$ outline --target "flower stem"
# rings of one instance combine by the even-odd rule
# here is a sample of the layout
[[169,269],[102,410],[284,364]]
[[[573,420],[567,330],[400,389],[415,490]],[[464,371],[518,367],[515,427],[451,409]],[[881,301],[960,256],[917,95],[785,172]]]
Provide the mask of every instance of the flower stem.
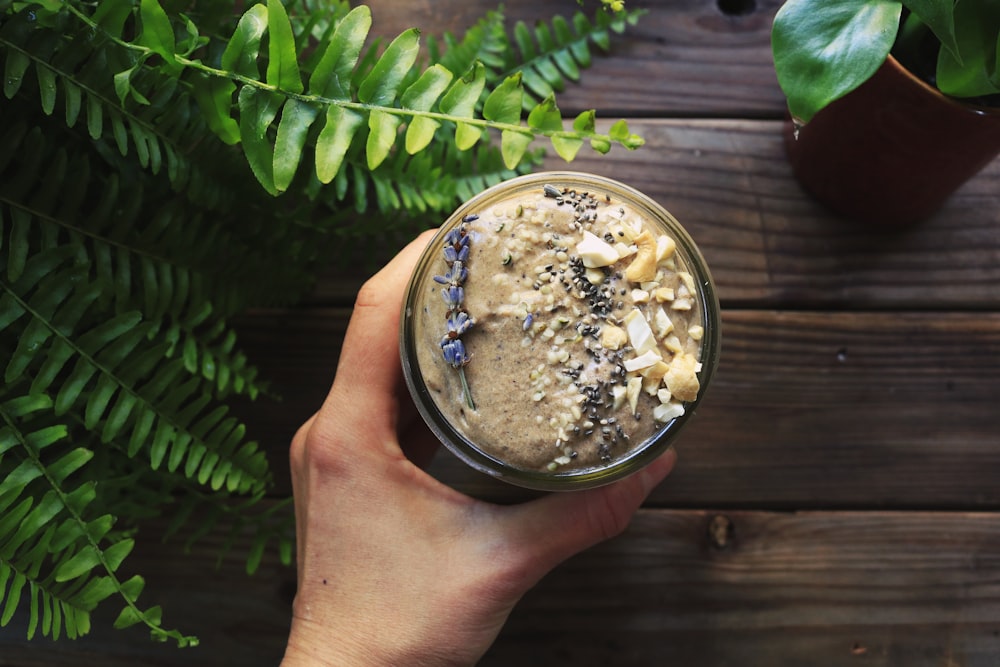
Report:
[[469,408],[476,411],[476,407],[471,394],[464,371],[463,367],[458,368],[466,402]]

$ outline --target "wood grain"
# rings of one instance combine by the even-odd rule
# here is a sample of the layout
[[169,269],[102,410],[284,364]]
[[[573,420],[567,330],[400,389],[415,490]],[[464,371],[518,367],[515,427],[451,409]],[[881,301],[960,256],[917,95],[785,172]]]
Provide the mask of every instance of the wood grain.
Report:
[[[555,98],[566,115],[593,108],[605,119],[620,116],[685,116],[780,117],[786,105],[776,81],[770,47],[770,25],[781,0],[736,3],[752,7],[751,11],[724,13],[718,0],[628,0],[627,7],[647,10],[637,25],[628,28],[624,36],[616,36],[607,55],[594,46],[592,64],[582,75],[583,86],[570,83]],[[391,37],[414,25],[427,35],[439,36],[447,31],[459,37],[482,16],[502,4],[494,1],[427,0],[402,4],[395,0],[377,0],[370,2],[373,18],[372,34]],[[536,0],[508,0],[502,3],[509,28],[520,20],[531,26],[558,13],[568,18],[582,8],[573,0],[540,3]],[[582,10],[591,17],[599,3],[587,0]]]
[[[994,161],[962,188],[932,218],[905,230],[875,229],[835,216],[806,195],[794,180],[784,154],[780,121],[708,120],[640,120],[631,125],[648,143],[633,153],[617,147],[604,157],[583,152],[572,164],[550,157],[544,167],[597,173],[624,181],[655,199],[678,218],[699,245],[711,269],[724,305],[748,308],[944,309],[1000,308],[1000,209],[994,204],[1000,188],[1000,159]],[[314,305],[349,305],[364,276],[352,267],[330,267],[307,302]]]
[[[632,665],[676,664],[780,667],[806,665],[993,665],[1000,646],[1000,592],[996,577],[1000,553],[997,517],[991,514],[798,513],[642,511],[624,537],[568,561],[522,601],[482,666],[505,665],[529,655],[535,664]],[[721,547],[709,537],[721,516],[732,532]]]
[[[990,513],[898,512],[772,512],[644,509],[622,536],[577,556],[557,568],[523,599],[480,666],[518,664],[636,667],[661,664],[790,667],[809,665],[947,666],[992,666],[1000,647],[1000,516]],[[150,642],[143,630],[114,631],[100,625],[79,641],[28,645],[21,637],[25,625],[19,615],[4,632],[0,667],[134,666],[274,666],[282,654],[293,583],[292,572],[267,557],[256,577],[243,577],[238,563],[228,559],[223,570],[214,571],[211,543],[182,558],[172,547],[142,548],[130,559],[131,566],[155,572],[142,599],[165,605],[165,620],[200,633],[201,646],[184,650]]]
[[[793,508],[1000,508],[1000,447],[1000,411],[993,409],[1000,392],[1000,313],[959,312],[778,311],[726,309],[723,313],[723,351],[718,372],[697,414],[676,442],[681,460],[677,470],[649,501],[658,505]],[[284,480],[285,450],[297,426],[319,408],[332,380],[348,310],[315,310],[260,313],[245,322],[243,341],[250,351],[260,353],[262,372],[286,398],[281,405],[262,401],[244,412],[252,430],[271,452],[279,480]],[[431,466],[435,475],[472,495],[507,502],[527,497],[517,488],[485,478],[444,451]]]

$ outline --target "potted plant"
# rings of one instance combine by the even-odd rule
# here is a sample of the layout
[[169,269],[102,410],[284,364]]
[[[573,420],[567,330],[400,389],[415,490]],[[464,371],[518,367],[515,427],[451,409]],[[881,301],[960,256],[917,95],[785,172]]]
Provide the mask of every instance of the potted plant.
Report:
[[786,125],[786,145],[794,173],[805,189],[839,213],[867,222],[899,225],[918,221],[936,210],[952,192],[1000,153],[1000,3],[981,0],[790,0],[777,11],[772,30],[772,48],[778,81],[787,98],[790,120]]
[[28,637],[80,636],[89,630],[92,610],[105,600],[121,608],[115,627],[146,626],[154,637],[190,646],[196,639],[164,622],[159,607],[139,598],[145,581],[120,567],[138,540],[167,538],[139,529],[152,516],[167,519],[166,533],[188,543],[210,532],[229,545],[242,534],[253,534],[246,567],[253,572],[266,545],[278,543],[282,559],[290,562],[293,537],[289,503],[266,499],[272,478],[265,451],[229,409],[234,397],[254,397],[268,391],[238,347],[231,319],[249,306],[289,303],[308,289],[319,268],[339,259],[392,252],[391,244],[445,218],[461,201],[490,185],[530,170],[542,161],[534,140],[545,140],[567,161],[588,144],[599,152],[642,144],[622,120],[600,133],[591,110],[564,124],[552,93],[589,63],[594,47],[603,48],[639,14],[605,10],[508,28],[501,12],[491,12],[460,37],[442,35],[422,48],[414,28],[387,42],[369,38],[371,11],[333,0],[268,0],[260,3],[139,0],[0,0],[0,366],[0,628],[17,616],[26,621]]

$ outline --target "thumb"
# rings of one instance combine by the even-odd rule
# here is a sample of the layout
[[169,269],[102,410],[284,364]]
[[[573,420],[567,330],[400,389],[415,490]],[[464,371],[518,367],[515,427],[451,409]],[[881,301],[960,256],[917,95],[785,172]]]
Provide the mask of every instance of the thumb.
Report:
[[677,458],[675,450],[671,446],[663,455],[635,474],[609,485],[578,492],[557,493],[511,508],[508,538],[515,542],[512,553],[522,554],[526,560],[524,572],[538,579],[564,560],[587,548],[624,532],[634,514],[649,494],[673,469]]

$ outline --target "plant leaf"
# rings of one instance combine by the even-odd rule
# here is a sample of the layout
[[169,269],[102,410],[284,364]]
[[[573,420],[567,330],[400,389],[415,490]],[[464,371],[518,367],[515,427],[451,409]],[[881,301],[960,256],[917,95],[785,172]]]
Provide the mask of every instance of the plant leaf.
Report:
[[397,116],[376,108],[369,114],[369,133],[366,146],[367,169],[374,171],[386,158],[395,142],[398,128],[402,120]]
[[291,183],[301,160],[302,152],[306,142],[308,131],[318,114],[318,108],[312,104],[291,98],[283,106],[277,132],[273,162],[274,180],[275,188],[280,192],[287,190]]
[[519,72],[507,78],[488,95],[483,105],[482,113],[484,118],[500,123],[515,125],[520,123],[520,117],[522,106],[522,97],[523,93],[521,85],[522,74]]
[[267,0],[267,7],[269,46],[268,52],[269,56],[266,79],[267,83],[276,87],[284,92],[300,93],[304,90],[298,66],[294,35],[289,19],[281,0]]
[[239,96],[240,122],[240,135],[244,153],[256,178],[268,193],[274,195],[278,193],[274,180],[273,150],[268,139],[267,131],[276,116],[284,98],[278,94],[260,90],[251,86],[245,86],[240,89]]
[[175,73],[180,72],[181,66],[177,61],[175,54],[175,38],[173,28],[166,13],[157,0],[140,0],[140,15],[142,26],[141,32],[136,41],[149,48],[162,58],[168,69]]
[[395,99],[400,85],[415,63],[419,48],[419,30],[411,29],[403,32],[391,42],[370,72],[361,83],[358,90],[358,98],[361,102],[377,106],[391,106]]
[[258,3],[253,6],[243,14],[221,57],[221,64],[222,68],[255,80],[259,79],[259,72],[257,64],[260,42],[268,24],[268,10],[266,5]]
[[316,154],[316,169],[317,177],[321,183],[327,184],[333,181],[340,169],[346,154],[351,145],[352,138],[364,120],[363,116],[348,109],[339,106],[331,105],[327,110],[325,123],[317,139]]
[[787,98],[790,112],[798,121],[807,122],[821,109],[834,100],[846,94],[868,79],[884,61],[891,48],[898,30],[902,4],[896,0],[830,0],[818,3],[807,0],[789,0],[777,12],[772,29],[772,48],[778,81]]
[[1000,25],[1000,2],[987,3],[957,2],[954,9],[954,26],[957,42],[960,46],[960,58],[945,48],[939,52],[936,73],[937,86],[943,93],[957,97],[976,97],[1000,93],[1000,35],[997,30]]
[[324,97],[345,100],[350,98],[350,85],[351,75],[371,26],[371,10],[365,5],[360,5],[352,10],[341,20],[327,45],[322,57],[310,76],[309,85],[310,92]]
[[[471,118],[485,85],[486,79],[486,71],[484,65],[477,61],[465,76],[455,80],[442,99],[439,106],[442,113],[463,118]],[[456,145],[459,150],[466,150],[470,148],[478,141],[482,134],[481,130],[476,126],[458,121],[456,131]]]
[[[437,100],[445,91],[454,77],[450,71],[441,65],[432,65],[420,76],[416,82],[410,85],[400,98],[400,102],[403,108],[419,111],[429,111]],[[405,146],[408,153],[413,154],[420,152],[429,144],[440,124],[437,120],[424,116],[414,116],[410,121],[407,128],[405,140]]]
[[[949,51],[954,58],[961,60],[958,41],[956,39],[955,12],[958,4],[971,4],[964,2],[956,3],[937,0],[903,0],[902,4],[919,17],[923,23],[927,25],[938,39],[943,47]],[[994,34],[997,26],[994,23]]]

